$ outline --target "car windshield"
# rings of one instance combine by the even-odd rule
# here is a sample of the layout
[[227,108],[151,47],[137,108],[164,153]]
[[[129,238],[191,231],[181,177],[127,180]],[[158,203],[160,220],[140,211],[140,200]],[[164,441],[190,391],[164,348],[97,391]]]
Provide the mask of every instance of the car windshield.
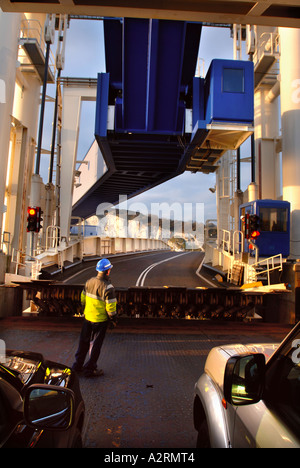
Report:
[[36,371],[37,367],[36,362],[27,358],[23,358],[18,356],[9,355],[5,357],[5,358],[1,364],[6,368],[13,372],[15,376],[16,376],[20,379],[22,383],[26,384],[31,377]]

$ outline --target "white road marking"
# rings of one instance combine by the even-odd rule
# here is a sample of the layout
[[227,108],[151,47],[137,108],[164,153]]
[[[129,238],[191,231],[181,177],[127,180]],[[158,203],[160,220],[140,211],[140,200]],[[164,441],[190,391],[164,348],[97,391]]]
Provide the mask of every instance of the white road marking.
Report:
[[145,269],[140,275],[136,283],[136,286],[144,286],[144,284],[146,277],[151,270],[155,267],[163,263],[180,257],[180,256],[188,254],[193,252],[184,252],[184,253],[177,255],[174,256],[170,258],[162,260],[162,261],[155,263],[152,264]]

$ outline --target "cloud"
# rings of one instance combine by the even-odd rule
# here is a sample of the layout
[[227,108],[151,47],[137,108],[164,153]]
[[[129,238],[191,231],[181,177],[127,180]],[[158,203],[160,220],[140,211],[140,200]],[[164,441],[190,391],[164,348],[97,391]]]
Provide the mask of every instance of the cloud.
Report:
[[207,27],[203,27],[202,31],[200,44],[199,51],[199,58],[204,59],[205,69],[205,75],[208,70],[210,64],[212,60],[218,58],[229,59],[233,59],[233,41],[230,35],[230,29],[228,28]]
[[141,203],[145,204],[149,212],[152,204],[159,204],[168,203],[170,207],[171,205],[179,202],[182,206],[182,210],[184,210],[184,204],[190,204],[194,212],[196,204],[204,203],[204,215],[205,219],[216,218],[216,199],[215,194],[210,193],[209,188],[214,186],[215,182],[215,174],[206,175],[201,173],[193,174],[186,171],[185,173],[133,198],[128,200],[128,209],[134,203]]
[[103,36],[103,21],[96,21],[72,20],[70,23],[70,27],[67,32],[66,51],[65,65],[62,76],[89,78],[97,78],[97,73],[105,71],[105,56]]

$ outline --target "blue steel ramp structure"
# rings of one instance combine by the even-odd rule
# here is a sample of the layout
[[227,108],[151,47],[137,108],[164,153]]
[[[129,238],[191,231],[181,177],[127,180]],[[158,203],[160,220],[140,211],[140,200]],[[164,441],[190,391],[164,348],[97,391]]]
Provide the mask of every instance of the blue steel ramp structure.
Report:
[[[250,135],[253,118],[253,65],[249,62],[215,60],[205,78],[195,78],[202,25],[198,23],[180,21],[137,19],[104,19],[104,26],[106,62],[106,72],[98,75],[96,110],[95,136],[107,166],[108,170],[73,207],[72,214],[85,218],[96,213],[97,206],[101,203],[118,204],[120,195],[135,196],[188,170],[193,171],[210,172],[216,169],[215,164],[225,150],[236,148]],[[108,115],[113,115],[113,121],[108,123]]]

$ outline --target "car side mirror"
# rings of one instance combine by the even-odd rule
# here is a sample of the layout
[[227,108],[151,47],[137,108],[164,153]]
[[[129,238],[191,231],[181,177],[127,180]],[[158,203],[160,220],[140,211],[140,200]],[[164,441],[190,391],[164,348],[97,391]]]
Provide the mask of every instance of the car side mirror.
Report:
[[57,430],[65,430],[72,426],[74,418],[74,407],[75,399],[73,391],[69,389],[53,385],[39,384],[34,384],[29,387],[26,392],[24,398],[24,416],[25,422],[28,426],[40,429]]
[[257,403],[261,400],[264,388],[265,374],[265,355],[258,353],[256,354],[239,355],[231,357],[227,362],[224,377],[224,396],[227,402],[233,405],[239,406]]

